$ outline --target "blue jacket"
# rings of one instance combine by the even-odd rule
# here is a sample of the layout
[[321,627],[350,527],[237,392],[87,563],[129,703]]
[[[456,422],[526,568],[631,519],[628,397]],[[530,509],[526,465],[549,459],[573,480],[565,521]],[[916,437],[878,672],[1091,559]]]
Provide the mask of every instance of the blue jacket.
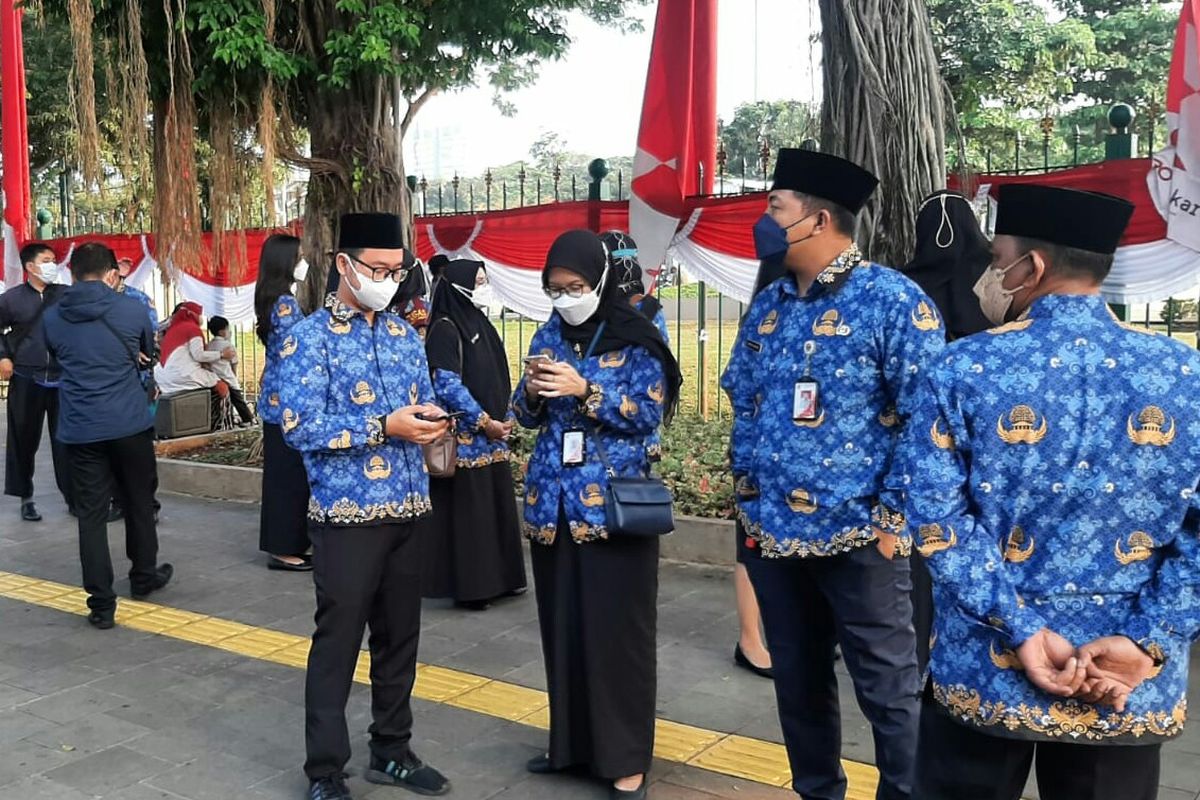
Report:
[[[902,516],[902,492],[887,488],[886,477],[894,468],[892,456],[898,434],[911,413],[921,371],[944,348],[944,331],[933,304],[917,285],[896,271],[874,264],[840,259],[821,273],[803,297],[790,274],[766,287],[756,297],[743,323],[722,383],[734,410],[731,456],[739,515],[749,534],[759,542],[764,557],[821,557],[848,551],[876,540],[875,528],[898,536],[901,554],[912,544]],[[820,411],[816,420],[793,421],[795,383],[806,376],[819,382]]]
[[[1113,317],[1100,296],[1050,295],[1037,300],[1023,319],[952,343],[927,376],[899,452],[908,463],[907,515],[934,578],[936,617],[931,662],[934,698],[961,722],[997,736],[1085,743],[1153,743],[1181,732],[1186,712],[1189,646],[1200,630],[1200,539],[1195,522],[1200,505],[1200,354],[1174,339],[1126,328]],[[1162,669],[1132,691],[1125,712],[1044,694],[1026,679],[1013,650],[1044,626],[1079,646],[1103,636],[1125,635],[1162,660]]]
[[311,491],[309,519],[334,525],[386,524],[411,520],[431,512],[428,472],[420,446],[384,434],[384,417],[394,410],[412,404],[432,403],[435,399],[423,344],[414,329],[398,315],[379,312],[371,326],[361,313],[346,306],[331,294],[324,307],[290,328],[280,351],[279,389],[282,408],[281,427],[286,443],[303,454]]
[[[81,281],[66,289],[58,303],[44,313],[43,321],[47,347],[62,368],[58,436],[63,443],[81,444],[118,439],[143,432],[153,426],[146,395],[134,357],[140,352],[151,356],[155,353],[154,337],[145,309],[137,300],[120,295],[100,281]],[[99,321],[102,317],[114,328],[120,340]]]
[[[531,405],[526,397],[524,377],[515,390],[512,405],[519,425],[539,431],[528,469],[525,488],[524,534],[537,544],[553,544],[556,537],[560,502],[576,544],[607,538],[605,501],[609,480],[593,440],[598,435],[616,473],[625,477],[649,471],[648,441],[663,419],[664,375],[661,363],[644,348],[631,346],[576,362],[571,347],[562,337],[560,317],[556,314],[533,335],[528,353],[552,355],[556,360],[572,363],[589,385],[589,395],[582,401],[572,397],[553,398]],[[574,429],[586,430],[585,464],[575,467],[561,466],[563,432]]]

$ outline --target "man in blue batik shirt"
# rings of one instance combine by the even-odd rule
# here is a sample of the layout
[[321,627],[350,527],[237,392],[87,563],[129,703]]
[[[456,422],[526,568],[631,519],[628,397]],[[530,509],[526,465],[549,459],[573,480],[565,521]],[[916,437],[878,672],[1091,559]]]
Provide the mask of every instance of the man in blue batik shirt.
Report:
[[1041,797],[1057,800],[1151,800],[1157,795],[1160,743],[1181,733],[1186,711],[1189,645],[1200,630],[1200,539],[1196,533],[1200,507],[1200,356],[1177,340],[1124,326],[1111,314],[1099,292],[1134,206],[1119,198],[1043,186],[1011,185],[1000,188],[992,265],[975,286],[984,313],[998,328],[952,343],[928,375],[900,452],[908,464],[907,515],[934,579],[935,622],[930,684],[924,701],[914,795],[926,800],[1015,800],[1021,796],[1034,755]]
[[449,429],[445,412],[435,405],[423,344],[413,328],[397,315],[383,312],[415,262],[404,247],[402,220],[393,214],[348,214],[341,219],[336,262],[341,281],[323,307],[293,327],[282,345],[280,368],[281,429],[287,443],[303,454],[311,492],[309,511],[317,608],[306,682],[306,773],[311,782],[309,800],[350,800],[343,773],[351,752],[344,710],[358,660],[365,625],[370,627],[372,718],[368,780],[436,796],[448,792],[450,782],[411,751],[411,693],[415,678],[420,616],[420,555],[415,522],[431,510],[427,470],[420,445],[434,442]]
[[909,548],[900,492],[885,490],[895,442],[910,413],[922,369],[944,346],[944,333],[933,304],[913,282],[893,270],[863,260],[853,240],[857,214],[877,185],[876,177],[848,161],[812,151],[785,149],[779,153],[768,210],[755,229],[756,248],[763,261],[782,260],[788,272],[758,293],[744,321],[722,382],[734,409],[731,455],[739,517],[762,557],[747,557],[747,570],[759,601],[773,665],[779,713],[796,792],[807,800],[844,800],[847,784],[840,762],[841,737],[833,649],[839,643],[861,707],[873,729],[880,780],[878,798],[909,799],[918,720],[919,686],[910,594]]

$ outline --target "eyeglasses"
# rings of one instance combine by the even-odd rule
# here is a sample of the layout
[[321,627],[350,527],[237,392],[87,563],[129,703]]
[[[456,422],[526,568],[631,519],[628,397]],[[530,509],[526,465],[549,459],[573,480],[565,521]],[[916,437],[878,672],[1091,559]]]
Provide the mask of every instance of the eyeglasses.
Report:
[[402,282],[408,275],[411,271],[413,267],[400,267],[395,269],[388,267],[377,267],[363,261],[359,258],[346,252],[348,258],[369,270],[369,275],[372,281],[377,283],[390,279],[397,283]]
[[552,287],[544,287],[544,293],[552,300],[556,300],[564,296],[577,299],[593,291],[589,288],[581,286],[573,286],[568,288]]

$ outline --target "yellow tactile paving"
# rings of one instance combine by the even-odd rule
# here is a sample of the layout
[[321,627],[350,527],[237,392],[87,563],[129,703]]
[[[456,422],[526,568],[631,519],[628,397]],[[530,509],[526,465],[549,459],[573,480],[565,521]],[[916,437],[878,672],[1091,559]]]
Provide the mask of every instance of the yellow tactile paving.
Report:
[[545,693],[534,689],[498,681],[490,681],[477,688],[470,690],[448,700],[446,704],[514,721],[520,721],[544,707],[548,707],[548,699]]
[[[308,638],[151,603],[120,600],[116,617],[119,625],[298,668],[306,667],[310,643]],[[660,719],[656,721],[655,757],[773,786],[784,787],[791,783],[785,748],[775,743],[717,732]],[[545,692],[444,667],[419,664],[414,696],[543,729],[549,728],[549,711]],[[70,613],[87,614],[86,595],[76,587],[0,571],[0,596]],[[843,761],[850,783],[847,800],[873,799],[879,775],[872,765]],[[361,653],[354,676],[356,682],[369,684],[370,654]]]
[[671,721],[659,719],[656,723],[654,756],[667,760],[686,763],[722,738],[724,734]]

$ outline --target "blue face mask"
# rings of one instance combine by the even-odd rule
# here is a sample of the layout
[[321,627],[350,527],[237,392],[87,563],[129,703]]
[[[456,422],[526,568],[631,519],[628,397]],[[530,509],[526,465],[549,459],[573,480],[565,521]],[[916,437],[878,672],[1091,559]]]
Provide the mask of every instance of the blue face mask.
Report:
[[782,259],[790,247],[811,237],[812,233],[796,241],[790,241],[787,234],[788,230],[814,215],[810,214],[785,227],[781,226],[768,214],[764,214],[754,225],[753,234],[757,258],[762,261],[771,262],[776,262]]

